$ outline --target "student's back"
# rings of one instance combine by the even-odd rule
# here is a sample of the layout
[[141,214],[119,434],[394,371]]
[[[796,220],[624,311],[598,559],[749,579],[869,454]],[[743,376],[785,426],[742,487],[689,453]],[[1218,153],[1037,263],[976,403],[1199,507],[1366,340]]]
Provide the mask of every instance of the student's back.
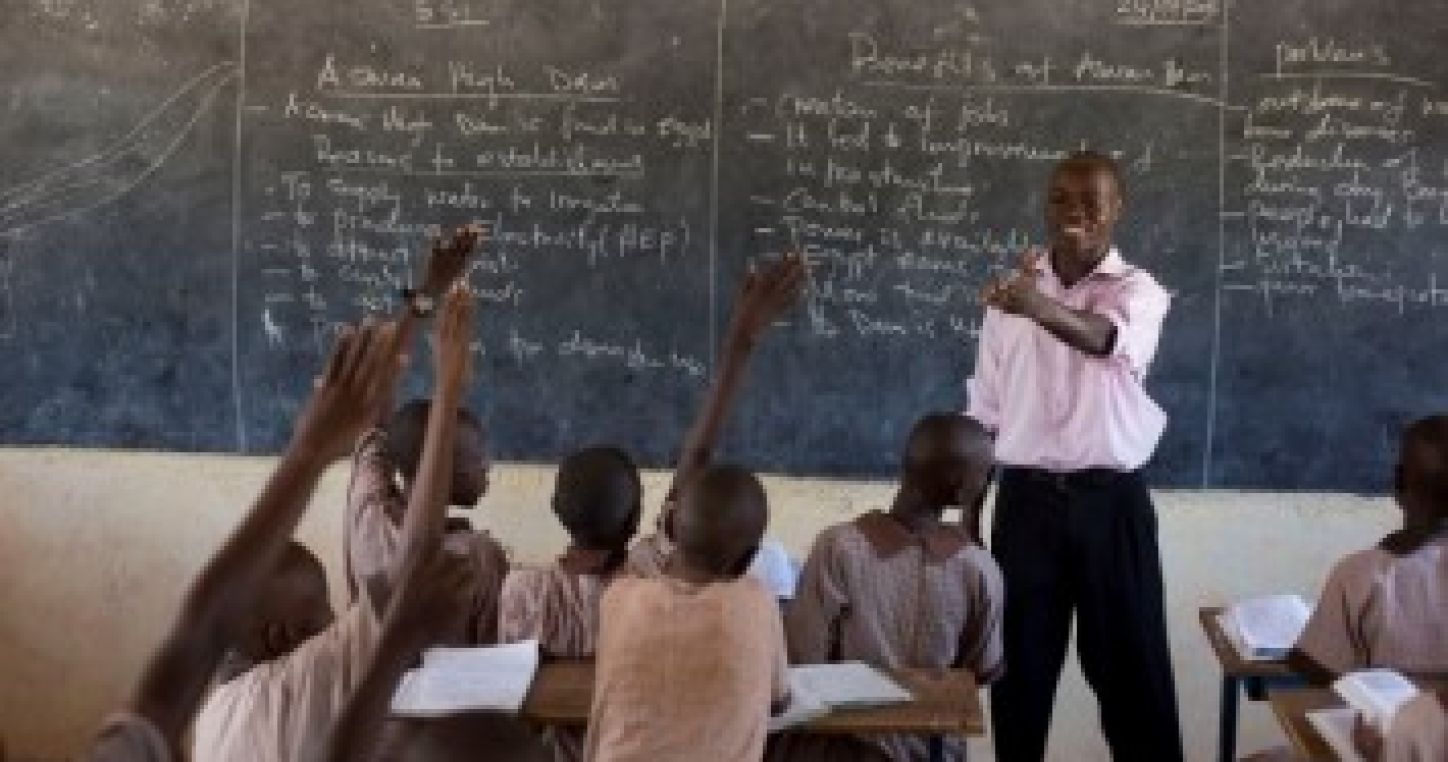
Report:
[[1322,667],[1337,673],[1372,667],[1387,667],[1410,672],[1448,672],[1448,537],[1443,535],[1402,556],[1378,546],[1354,553],[1341,560],[1330,574],[1314,613],[1297,646]]
[[604,594],[594,702],[586,753],[589,760],[759,760],[763,753],[770,703],[784,695],[786,668],[783,633],[775,600],[757,579],[747,576],[735,580],[694,584],[667,576],[618,578]]
[[752,474],[739,468],[709,467],[683,488],[674,522],[679,545],[664,574],[656,577],[621,577],[603,595],[594,695],[586,748],[587,758],[596,762],[692,760],[754,762],[763,756],[770,712],[787,698],[787,668],[783,630],[775,600],[758,581],[744,574],[767,523],[768,510],[763,488]]
[[[799,664],[857,660],[885,670],[910,668],[970,670],[981,685],[995,680],[1003,670],[1002,622],[1004,597],[1001,573],[994,559],[960,527],[941,522],[944,506],[964,501],[974,505],[984,491],[991,463],[989,438],[978,424],[955,414],[937,414],[924,417],[913,429],[906,449],[905,474],[890,512],[870,511],[849,522],[832,527],[819,534],[805,566],[796,595],[786,613],[791,662]],[[792,736],[780,740],[771,758],[796,760],[841,758],[845,754],[834,740]],[[927,739],[918,736],[898,735],[857,739],[893,760],[924,760],[927,756]],[[964,759],[964,744],[951,741],[946,750],[948,759]]]
[[1319,683],[1350,670],[1371,667],[1386,667],[1406,671],[1448,671],[1448,416],[1437,415],[1415,421],[1404,430],[1395,477],[1395,499],[1403,514],[1403,528],[1387,536],[1375,547],[1346,556],[1331,571],[1315,609],[1290,659],[1295,669]]
[[791,660],[797,664],[858,659],[882,668],[967,668],[986,683],[1000,672],[1004,663],[999,634],[1003,592],[1000,571],[989,552],[970,541],[958,527],[936,526],[916,534],[886,513],[872,510],[854,521],[830,527],[818,536],[802,579],[802,585],[787,617]]

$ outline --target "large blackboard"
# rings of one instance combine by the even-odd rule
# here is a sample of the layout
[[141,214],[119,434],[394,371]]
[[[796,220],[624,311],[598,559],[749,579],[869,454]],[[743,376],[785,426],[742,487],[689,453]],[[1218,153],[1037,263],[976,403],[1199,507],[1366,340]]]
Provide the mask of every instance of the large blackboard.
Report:
[[0,0],[0,381],[0,442],[255,452],[278,449],[333,327],[366,311],[392,311],[427,236],[463,220],[491,221],[500,236],[469,277],[481,297],[478,406],[501,457],[548,461],[583,443],[620,442],[651,464],[666,464],[705,385],[736,281],[751,259],[799,241],[816,265],[805,303],[763,346],[728,441],[729,455],[766,471],[879,476],[893,472],[902,435],[922,411],[962,406],[980,314],[978,288],[1039,236],[1043,185],[1052,162],[1083,145],[1115,153],[1128,171],[1128,219],[1118,238],[1127,258],[1154,271],[1176,296],[1150,386],[1173,420],[1153,467],[1159,485],[1372,490],[1384,488],[1398,428],[1408,417],[1448,407],[1448,354],[1438,350],[1448,299],[1448,16],[1437,3],[1297,0],[1226,7],[1217,0],[1018,0],[1009,4],[911,0]]

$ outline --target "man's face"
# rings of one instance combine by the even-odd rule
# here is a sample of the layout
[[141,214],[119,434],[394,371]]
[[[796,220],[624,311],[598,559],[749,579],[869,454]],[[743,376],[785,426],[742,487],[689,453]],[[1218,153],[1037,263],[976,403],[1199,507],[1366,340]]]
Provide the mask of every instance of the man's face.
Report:
[[1121,215],[1122,201],[1117,183],[1109,170],[1088,165],[1067,165],[1058,169],[1053,176],[1048,193],[1046,209],[1046,223],[1053,253],[1094,263],[1095,259],[1111,245],[1113,230]]

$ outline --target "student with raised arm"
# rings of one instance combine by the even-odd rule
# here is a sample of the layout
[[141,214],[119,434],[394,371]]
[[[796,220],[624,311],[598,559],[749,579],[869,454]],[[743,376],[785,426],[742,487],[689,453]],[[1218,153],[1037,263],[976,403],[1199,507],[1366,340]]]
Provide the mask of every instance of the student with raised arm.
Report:
[[1102,729],[1115,759],[1169,762],[1184,757],[1169,647],[1155,508],[1141,469],[1150,461],[1166,426],[1166,414],[1149,396],[1144,382],[1156,352],[1171,296],[1147,271],[1128,262],[1112,241],[1125,204],[1120,169],[1108,156],[1084,151],[1061,161],[1051,173],[1044,212],[1050,250],[1027,252],[1018,271],[987,288],[976,366],[969,382],[968,415],[995,433],[995,455],[1002,468],[990,545],[1005,581],[1004,641],[1008,671],[991,688],[993,739],[1001,762],[1033,762],[1044,758],[1059,677],[1074,628],[1082,670],[1099,703]]
[[[472,300],[465,289],[457,285],[447,294],[437,326],[435,391],[403,526],[401,566],[396,576],[396,588],[385,608],[380,637],[356,688],[332,729],[325,758],[339,762],[368,759],[464,759],[484,752],[510,759],[524,759],[541,751],[525,730],[508,722],[489,722],[484,718],[461,717],[445,720],[411,722],[402,732],[384,733],[391,698],[401,677],[428,645],[457,642],[458,628],[472,618],[476,592],[476,569],[471,557],[450,552],[443,543],[458,421],[457,412],[469,373],[473,316]],[[366,589],[387,589],[380,581],[390,576],[380,573],[365,585]],[[472,725],[481,726],[482,733],[469,732]]]
[[339,337],[310,398],[300,414],[292,439],[271,477],[247,516],[203,569],[187,594],[173,628],[144,671],[137,689],[125,710],[109,719],[84,759],[107,762],[184,759],[179,747],[217,667],[284,556],[290,538],[327,466],[346,454],[399,370],[394,326],[367,324],[358,329],[345,329]]
[[624,576],[614,581],[603,595],[594,692],[585,755],[591,762],[658,762],[662,760],[708,760],[712,762],[757,762],[763,754],[771,709],[782,708],[788,697],[786,653],[780,614],[771,594],[747,571],[768,520],[767,496],[756,477],[738,467],[712,466],[696,472],[682,484],[672,526],[677,544],[661,576]]
[[[362,581],[381,573],[391,576],[398,571],[401,552],[401,533],[409,496],[415,486],[430,409],[428,400],[414,400],[393,411],[393,395],[386,396],[375,413],[375,426],[359,440],[353,459],[353,473],[348,487],[343,548],[350,594],[355,597]],[[450,239],[435,241],[420,289],[403,291],[404,307],[397,318],[399,338],[405,351],[410,345],[417,321],[433,316],[442,296],[462,279],[475,249],[487,241],[488,229],[469,225],[455,231]],[[497,601],[507,569],[507,558],[500,544],[486,532],[475,530],[464,520],[450,521],[444,541],[452,551],[473,557],[478,573],[478,593],[469,641],[481,644],[496,643]],[[445,500],[449,505],[467,509],[475,507],[487,489],[488,460],[485,431],[479,418],[460,405]]]
[[[318,754],[329,730],[374,654],[392,575],[380,571],[362,582],[361,592],[341,616],[320,631],[302,640],[287,640],[264,650],[247,650],[252,643],[267,644],[264,638],[240,638],[238,671],[221,675],[222,681],[208,699],[196,723],[193,757],[197,760],[275,760],[310,759]],[[472,332],[463,326],[473,319],[468,293],[458,285],[449,293],[437,331],[436,352],[439,405],[428,421],[428,437],[446,439],[435,448],[447,472],[440,477],[427,470],[426,454],[419,468],[419,478],[410,496],[399,541],[403,566],[436,551],[443,541],[446,518],[446,502],[458,418],[456,410]],[[305,610],[289,585],[273,584],[273,599],[262,601],[246,630],[262,633],[286,632],[284,613]],[[325,579],[319,576],[308,589],[320,589],[320,603],[326,602]],[[454,643],[468,642],[469,632],[458,631],[450,638]],[[278,568],[277,578],[290,573],[286,568]]]
[[1384,667],[1406,672],[1448,672],[1448,415],[1436,415],[1413,422],[1404,430],[1395,477],[1395,498],[1403,514],[1403,527],[1384,538],[1377,546],[1351,554],[1340,561],[1330,573],[1316,607],[1288,661],[1294,669],[1312,681],[1325,685],[1345,673],[1365,668]]
[[[722,429],[745,377],[749,360],[757,343],[780,316],[797,302],[807,274],[803,259],[796,253],[747,274],[738,292],[735,309],[720,352],[717,374],[697,417],[686,435],[666,501],[655,532],[637,541],[630,554],[630,563],[634,570],[646,574],[661,574],[674,550],[672,522],[676,497],[684,485],[711,462]],[[766,539],[761,549],[770,555],[770,566],[790,568],[785,575],[771,574],[761,558],[750,571],[764,579],[778,597],[785,598],[793,593],[792,564],[779,546]],[[771,584],[768,577],[787,576],[780,584]]]
[[[956,413],[935,413],[919,420],[906,442],[900,486],[888,511],[871,511],[821,532],[806,562],[797,595],[785,615],[791,663],[804,664],[857,660],[887,671],[905,668],[971,670],[980,686],[993,682],[1005,669],[1001,628],[1005,595],[999,570],[991,555],[964,528],[942,521],[948,507],[975,505],[986,490],[993,463],[991,439],[980,423]],[[927,738],[903,735],[848,738],[791,735],[781,738],[770,759],[787,760],[874,759],[877,755],[898,762],[928,759]],[[961,739],[946,741],[946,759],[965,760],[965,746]]]

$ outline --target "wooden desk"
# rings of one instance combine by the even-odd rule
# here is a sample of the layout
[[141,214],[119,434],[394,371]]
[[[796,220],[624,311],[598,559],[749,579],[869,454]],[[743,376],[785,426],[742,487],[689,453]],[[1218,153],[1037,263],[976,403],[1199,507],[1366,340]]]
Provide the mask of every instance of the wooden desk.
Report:
[[1307,715],[1312,712],[1343,706],[1344,702],[1330,689],[1310,688],[1271,690],[1270,701],[1273,712],[1297,754],[1306,760],[1336,760],[1336,755],[1308,721]]
[[1260,701],[1266,699],[1268,687],[1287,687],[1301,684],[1301,680],[1281,661],[1248,661],[1240,656],[1216,619],[1225,609],[1218,607],[1199,609],[1200,623],[1222,669],[1223,676],[1220,701],[1218,758],[1222,762],[1235,761],[1240,693],[1245,692],[1250,700]]
[[[982,736],[985,732],[984,713],[973,676],[967,671],[904,670],[891,675],[915,697],[911,702],[887,707],[841,710],[825,715],[797,728],[797,732],[828,734],[859,734],[906,733],[932,736],[932,759],[941,753],[940,739],[946,736]],[[542,664],[522,710],[522,717],[536,724],[578,727],[586,727],[592,702],[594,667],[591,661],[562,661]]]

